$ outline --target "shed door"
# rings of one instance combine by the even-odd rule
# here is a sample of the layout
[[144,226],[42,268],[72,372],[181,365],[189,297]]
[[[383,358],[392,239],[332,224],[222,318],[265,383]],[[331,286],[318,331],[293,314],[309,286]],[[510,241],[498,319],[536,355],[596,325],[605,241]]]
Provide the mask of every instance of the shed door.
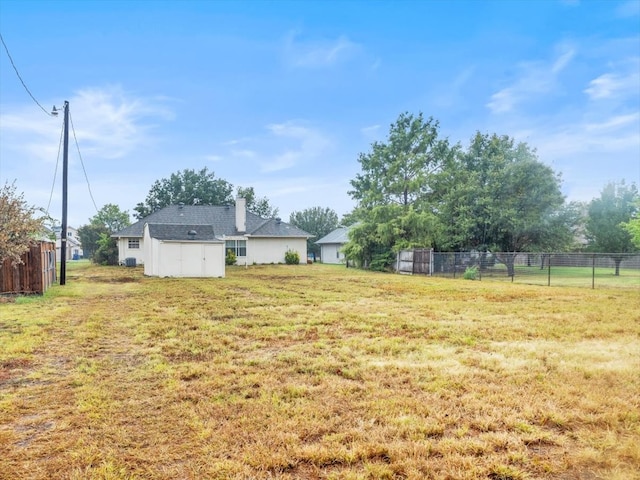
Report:
[[220,277],[224,276],[224,247],[220,244],[203,244],[203,272],[205,277]]
[[202,277],[204,268],[203,253],[204,245],[200,244],[187,244],[183,243],[181,246],[181,261],[180,276],[193,277]]

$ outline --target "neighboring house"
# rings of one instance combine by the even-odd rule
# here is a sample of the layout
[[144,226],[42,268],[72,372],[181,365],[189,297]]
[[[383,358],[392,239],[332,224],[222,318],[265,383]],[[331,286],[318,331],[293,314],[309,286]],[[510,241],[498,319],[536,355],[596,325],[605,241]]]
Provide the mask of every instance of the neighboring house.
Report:
[[[307,256],[306,241],[310,234],[279,219],[264,219],[246,210],[246,199],[238,198],[235,206],[179,205],[169,206],[157,211],[111,236],[117,239],[120,263],[126,263],[126,258],[135,258],[137,264],[145,264],[145,272],[156,276],[165,271],[177,272],[177,265],[161,265],[162,262],[174,263],[178,261],[177,247],[160,246],[172,242],[181,243],[180,262],[192,256],[197,254],[200,259],[207,259],[217,255],[218,243],[222,242],[224,256],[229,249],[235,253],[239,265],[278,263],[285,263],[285,253],[289,250],[298,252],[302,260]],[[216,268],[206,263],[210,260],[200,260],[206,264],[198,267],[189,267],[189,273],[194,268],[202,271]],[[201,243],[201,253],[196,253],[197,248],[191,248],[188,243]],[[172,252],[172,259],[166,259],[161,252],[168,251]],[[195,231],[197,235],[189,237],[189,231]]]
[[[67,229],[67,236],[65,260],[77,260],[83,257],[83,252],[81,242],[76,228],[68,226]],[[54,226],[52,229],[56,237],[56,258],[60,260],[61,258],[61,243],[62,226]]]
[[345,262],[344,254],[342,251],[342,247],[349,241],[348,234],[350,227],[339,227],[314,243],[320,245],[321,251],[320,257],[322,263],[333,264],[340,264]]

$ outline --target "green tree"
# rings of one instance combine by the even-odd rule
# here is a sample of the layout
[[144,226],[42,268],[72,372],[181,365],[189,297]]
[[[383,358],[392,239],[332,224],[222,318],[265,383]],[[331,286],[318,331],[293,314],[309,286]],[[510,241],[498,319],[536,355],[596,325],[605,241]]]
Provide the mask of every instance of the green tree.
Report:
[[6,183],[0,190],[0,269],[3,260],[10,259],[13,265],[21,264],[21,255],[28,251],[33,242],[40,236],[44,235],[44,217],[35,218],[36,208],[28,205],[24,199],[23,194],[17,194],[15,184]]
[[299,212],[295,211],[290,214],[289,223],[315,236],[307,241],[307,251],[315,256],[320,253],[320,247],[314,242],[325,236],[338,227],[338,216],[336,212],[329,208],[324,208],[319,206],[305,209]]
[[218,205],[233,204],[232,196],[233,186],[225,180],[218,178],[205,167],[199,171],[188,169],[174,173],[170,177],[155,181],[144,202],[138,203],[135,209],[137,219],[141,219],[160,209],[170,205],[177,204],[194,205],[198,204],[209,205]]
[[367,210],[377,206],[396,204],[406,207],[410,205],[419,206],[432,192],[432,178],[454,153],[447,140],[438,139],[438,122],[432,118],[425,120],[421,112],[417,117],[404,112],[391,127],[386,143],[374,142],[369,153],[360,153],[358,159],[362,171],[350,182],[353,188],[349,193],[358,203],[359,208]]
[[253,187],[242,188],[244,187],[238,187],[237,192],[237,196],[245,198],[246,202],[247,210],[263,218],[275,218],[278,214],[278,208],[274,208],[266,197],[257,197]]
[[105,204],[95,216],[90,219],[90,223],[104,225],[109,233],[115,233],[131,225],[131,219],[128,211],[121,211],[117,205],[113,204]]
[[381,205],[368,210],[365,215],[360,214],[362,219],[349,229],[349,242],[344,246],[343,250],[347,259],[362,267],[377,270],[386,270],[394,261],[396,252],[402,249],[429,246],[435,243],[438,227],[435,216],[430,212],[422,212],[415,210],[413,206],[404,207],[400,205]]
[[104,225],[99,223],[89,223],[78,228],[78,236],[82,245],[83,253],[84,258],[94,259],[94,256],[99,247],[99,242],[103,234],[109,235],[110,233]]
[[98,247],[93,257],[94,262],[101,265],[117,265],[118,261],[118,256],[119,254],[116,240],[106,233],[102,233],[98,242]]
[[517,143],[507,136],[489,135],[477,133],[472,140],[468,150],[457,156],[440,178],[441,195],[437,208],[441,229],[438,246],[442,249],[506,252],[499,258],[507,265],[510,276],[514,272],[513,261],[517,252],[539,251],[552,246],[556,248],[571,242],[571,226],[563,221],[569,218],[568,212],[563,212],[564,199],[560,189],[560,177],[549,167],[539,161],[535,152],[525,143]]
[[634,243],[631,233],[622,225],[628,223],[637,213],[638,191],[635,184],[627,185],[622,181],[618,183],[613,182],[606,185],[602,191],[600,197],[593,199],[589,205],[586,226],[586,235],[590,250],[612,254],[611,258],[615,261],[615,275],[619,276],[619,267],[625,255],[614,255],[621,253],[631,253],[637,251],[638,247]]
[[636,249],[640,250],[640,198],[635,203],[635,212],[632,218],[627,222],[622,222],[621,226],[630,234],[632,242]]
[[351,182],[352,189],[349,193],[357,202],[357,209],[348,217],[352,221],[359,221],[358,226],[350,232],[350,241],[345,248],[345,256],[363,266],[375,265],[383,268],[389,265],[398,249],[414,246],[429,246],[436,238],[433,203],[439,194],[438,178],[442,169],[454,159],[458,146],[451,147],[446,139],[440,139],[438,133],[439,123],[432,118],[425,120],[422,114],[415,116],[404,112],[390,128],[386,143],[378,142],[373,143],[370,152],[360,154],[358,158],[362,170]]
[[[114,233],[130,225],[130,217],[128,211],[121,211],[117,205],[111,204],[105,204],[96,215],[90,218],[90,224],[78,227],[78,235],[82,244],[84,256],[90,258],[98,263],[105,263],[106,259],[104,257],[99,261],[96,260],[95,256],[104,240],[102,240],[103,235],[109,236]],[[111,239],[111,242],[117,247],[117,243],[115,239]]]

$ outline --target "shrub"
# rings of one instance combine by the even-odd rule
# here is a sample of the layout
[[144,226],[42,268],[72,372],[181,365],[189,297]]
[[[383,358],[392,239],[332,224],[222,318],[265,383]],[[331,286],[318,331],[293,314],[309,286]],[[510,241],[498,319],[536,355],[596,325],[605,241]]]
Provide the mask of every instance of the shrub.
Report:
[[370,270],[377,271],[389,271],[391,268],[395,259],[395,254],[391,251],[387,251],[380,253],[374,254],[371,261],[369,265]]
[[299,264],[300,262],[300,256],[298,252],[290,250],[286,250],[288,251],[285,254],[285,260],[286,264],[290,265],[295,264]]
[[236,262],[237,258],[235,253],[230,249],[228,249],[226,254],[225,261],[226,265],[234,265]]
[[462,277],[466,280],[477,280],[478,270],[477,266],[473,266],[471,267],[467,267]]
[[117,241],[115,238],[111,238],[107,233],[101,233],[98,242],[98,248],[92,258],[93,262],[100,265],[118,265],[118,250]]

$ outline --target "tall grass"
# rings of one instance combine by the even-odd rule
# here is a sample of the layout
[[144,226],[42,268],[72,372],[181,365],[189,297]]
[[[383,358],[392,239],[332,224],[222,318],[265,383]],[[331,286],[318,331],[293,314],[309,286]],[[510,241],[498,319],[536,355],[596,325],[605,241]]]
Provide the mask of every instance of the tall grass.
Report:
[[226,279],[164,279],[143,277],[140,268],[100,267],[83,264],[69,268],[66,287],[54,287],[43,296],[0,305],[0,478],[131,479],[219,478],[340,479],[426,479],[640,478],[640,296],[637,289],[544,288],[535,286],[388,275],[320,265],[230,267]]

